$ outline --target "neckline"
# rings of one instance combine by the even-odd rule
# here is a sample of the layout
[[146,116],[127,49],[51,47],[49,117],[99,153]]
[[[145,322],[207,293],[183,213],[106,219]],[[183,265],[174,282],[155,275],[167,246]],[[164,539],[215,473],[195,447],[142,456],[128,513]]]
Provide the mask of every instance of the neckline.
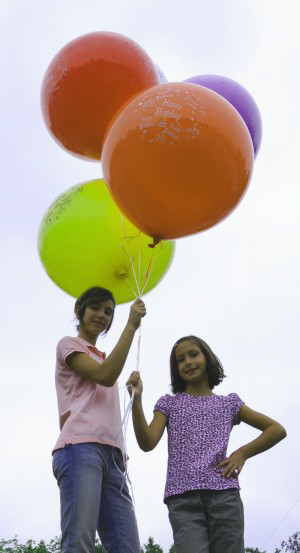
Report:
[[97,350],[98,348],[83,338],[79,336],[76,337],[76,338],[84,342],[90,346],[95,347]]
[[196,395],[190,394],[186,392],[181,392],[182,395],[184,395],[194,398],[204,398],[217,397],[217,395],[216,394],[204,395]]

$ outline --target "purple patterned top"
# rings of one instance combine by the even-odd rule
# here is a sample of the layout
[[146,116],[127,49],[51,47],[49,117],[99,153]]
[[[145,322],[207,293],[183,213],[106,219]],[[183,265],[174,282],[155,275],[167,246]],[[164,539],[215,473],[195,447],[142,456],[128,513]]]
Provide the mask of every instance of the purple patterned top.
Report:
[[154,411],[159,411],[167,416],[168,444],[168,458],[167,479],[165,488],[164,501],[170,496],[180,494],[190,490],[201,489],[211,489],[218,490],[230,488],[240,488],[237,477],[223,477],[222,473],[226,467],[215,467],[219,463],[225,459],[230,435],[233,425],[240,423],[239,410],[244,403],[235,392],[225,396],[220,395],[202,396],[193,396],[187,393],[177,393],[173,395],[165,394],[155,404]]

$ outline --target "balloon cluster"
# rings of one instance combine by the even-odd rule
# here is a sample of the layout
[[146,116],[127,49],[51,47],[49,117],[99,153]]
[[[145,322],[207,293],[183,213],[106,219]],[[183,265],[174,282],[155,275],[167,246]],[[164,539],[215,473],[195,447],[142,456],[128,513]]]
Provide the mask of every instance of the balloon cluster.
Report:
[[68,293],[77,296],[88,286],[104,283],[114,291],[119,302],[128,301],[133,296],[123,291],[116,293],[111,272],[121,275],[129,272],[120,268],[127,263],[118,256],[115,264],[114,243],[121,245],[123,237],[117,223],[121,213],[128,228],[125,233],[127,244],[135,242],[128,237],[141,237],[147,257],[152,253],[146,245],[152,237],[158,259],[156,277],[148,282],[145,291],[151,289],[160,279],[170,264],[174,251],[174,242],[168,240],[192,234],[207,229],[220,221],[230,213],[244,194],[252,173],[254,157],[259,149],[261,138],[261,120],[258,108],[250,94],[239,84],[229,78],[213,75],[205,75],[192,77],[183,82],[168,83],[164,75],[140,46],[128,38],[116,33],[96,32],[77,38],[61,49],[50,64],[43,81],[41,98],[44,118],[50,132],[60,145],[73,154],[89,160],[102,160],[104,179],[78,185],[56,200],[43,218],[39,235],[39,250],[42,261],[50,277]]

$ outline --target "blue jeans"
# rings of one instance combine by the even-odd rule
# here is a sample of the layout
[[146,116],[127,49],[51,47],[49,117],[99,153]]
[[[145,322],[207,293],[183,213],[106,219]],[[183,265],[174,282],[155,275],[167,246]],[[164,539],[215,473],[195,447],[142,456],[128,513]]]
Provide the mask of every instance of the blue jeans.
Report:
[[125,478],[124,473],[125,469],[121,451],[117,448],[105,444],[91,443],[67,444],[64,448],[55,451],[53,455],[52,467],[60,492],[61,518],[61,549],[63,553],[95,553],[95,545],[96,529],[103,545],[108,553],[140,553],[141,549],[134,509]]

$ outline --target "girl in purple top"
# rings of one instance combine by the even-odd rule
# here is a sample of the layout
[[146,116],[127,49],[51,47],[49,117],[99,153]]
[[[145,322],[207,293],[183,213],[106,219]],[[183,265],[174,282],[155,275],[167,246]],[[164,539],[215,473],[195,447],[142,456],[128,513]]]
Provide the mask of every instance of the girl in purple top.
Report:
[[[288,434],[282,425],[267,416],[253,410],[244,403],[235,392],[226,396],[214,394],[212,390],[226,376],[219,360],[207,344],[201,339],[194,336],[186,336],[177,341],[173,347],[170,358],[172,395],[166,394],[159,399],[154,408],[154,416],[150,425],[147,424],[142,407],[142,395],[143,387],[139,372],[133,372],[127,382],[129,393],[134,389],[133,412],[133,423],[138,444],[143,451],[151,451],[161,439],[166,426],[168,433],[168,465],[164,501],[167,506],[174,539],[176,553],[244,553],[244,517],[243,506],[239,491],[238,477],[247,459],[275,445]],[[259,437],[226,456],[227,447],[232,427],[242,421],[262,431]]]

